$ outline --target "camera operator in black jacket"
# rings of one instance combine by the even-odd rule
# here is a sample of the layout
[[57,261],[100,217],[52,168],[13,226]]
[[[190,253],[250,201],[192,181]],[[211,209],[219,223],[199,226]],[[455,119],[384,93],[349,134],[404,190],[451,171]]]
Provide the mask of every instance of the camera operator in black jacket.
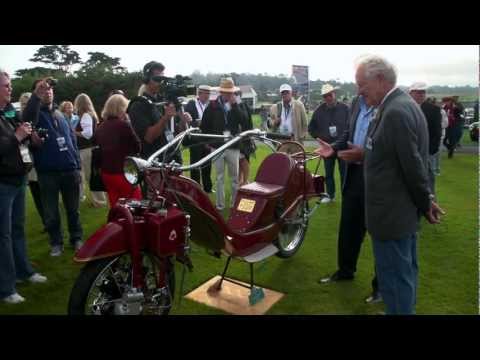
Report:
[[[177,111],[175,104],[169,103],[162,108],[156,105],[164,100],[161,93],[161,82],[157,79],[163,76],[165,68],[160,62],[151,61],[144,66],[143,73],[144,92],[137,97],[132,99],[127,110],[132,125],[142,144],[141,153],[141,157],[146,159],[173,139],[179,132],[184,131],[192,120],[190,114]],[[182,163],[181,153],[178,151],[174,153],[168,152],[169,157],[179,163]]]

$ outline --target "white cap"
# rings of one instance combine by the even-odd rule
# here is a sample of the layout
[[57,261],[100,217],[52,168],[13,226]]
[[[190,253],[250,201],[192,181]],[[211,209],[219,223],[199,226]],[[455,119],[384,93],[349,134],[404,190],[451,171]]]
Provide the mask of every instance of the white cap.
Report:
[[410,86],[409,91],[415,91],[413,90],[423,91],[427,90],[428,87],[426,83],[422,82],[415,82]]
[[209,92],[211,91],[211,87],[207,85],[200,85],[198,88],[198,90]]
[[279,92],[282,93],[283,91],[287,91],[292,92],[292,87],[290,85],[286,84],[282,84],[280,87]]

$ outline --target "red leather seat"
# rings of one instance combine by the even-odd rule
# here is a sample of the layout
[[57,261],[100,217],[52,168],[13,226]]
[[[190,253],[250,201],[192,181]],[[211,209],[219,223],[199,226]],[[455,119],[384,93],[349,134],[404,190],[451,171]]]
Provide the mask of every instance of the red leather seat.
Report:
[[280,194],[284,191],[289,179],[291,172],[295,166],[295,162],[291,157],[284,153],[273,153],[266,157],[260,166],[256,176],[255,181],[240,188],[241,192],[271,196]]
[[284,187],[279,185],[275,185],[256,182],[251,183],[241,187],[242,192],[257,194],[272,196],[281,193],[284,189]]

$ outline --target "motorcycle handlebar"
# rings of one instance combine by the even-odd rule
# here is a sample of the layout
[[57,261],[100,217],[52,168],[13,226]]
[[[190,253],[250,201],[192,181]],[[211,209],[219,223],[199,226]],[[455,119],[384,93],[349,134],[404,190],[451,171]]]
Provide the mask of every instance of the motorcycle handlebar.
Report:
[[284,134],[279,133],[267,132],[266,134],[266,138],[274,140],[291,140],[293,136]]
[[224,145],[218,148],[208,155],[196,163],[185,166],[181,166],[177,167],[180,164],[170,164],[174,167],[181,171],[188,171],[200,167],[219,154],[238,142],[243,138],[252,137],[264,142],[268,145],[269,142],[280,144],[279,140],[291,140],[291,136],[278,133],[268,133],[259,129],[254,129],[245,131],[233,137],[210,134],[201,134],[199,128],[190,128],[175,137],[171,142],[167,144],[156,152],[147,160],[149,164],[153,164],[156,166],[166,165],[153,160],[168,149],[182,141],[187,135],[199,137],[212,138],[223,138],[227,141]]

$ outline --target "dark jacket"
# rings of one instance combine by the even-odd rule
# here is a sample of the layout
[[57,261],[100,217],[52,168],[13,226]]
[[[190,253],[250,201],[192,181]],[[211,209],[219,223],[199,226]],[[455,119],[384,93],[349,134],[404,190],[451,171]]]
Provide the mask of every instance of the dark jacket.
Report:
[[352,99],[351,108],[349,111],[349,117],[347,125],[344,130],[343,133],[339,134],[338,138],[335,142],[331,143],[332,148],[336,151],[344,150],[348,148],[348,142],[353,143],[353,139],[354,137],[357,118],[360,112],[360,108],[359,97],[357,96]]
[[[87,139],[82,136],[76,135],[77,143],[79,150],[90,148],[94,146],[94,140],[93,140],[97,126],[97,120],[96,118],[92,116],[92,130],[93,136],[89,139]],[[75,129],[76,132],[82,132],[83,130],[82,126],[81,125],[81,117]]]
[[15,130],[20,121],[18,113],[10,103],[2,110],[0,110],[0,182],[3,183],[17,186],[21,185],[25,180],[25,177],[30,167],[23,163],[19,147],[20,144],[15,136]]
[[427,123],[428,127],[429,141],[429,154],[432,155],[436,154],[439,151],[442,132],[441,122],[442,118],[441,112],[439,107],[430,103],[425,101],[425,102],[421,104],[421,108],[425,116]]
[[426,120],[420,108],[411,97],[399,89],[395,89],[379,108],[375,119],[371,122],[367,135],[364,165],[366,212],[366,223],[368,231],[375,240],[395,240],[417,232],[419,223],[419,215],[428,211],[431,205],[427,167],[428,147],[428,132]]
[[191,99],[187,104],[184,109],[184,112],[188,112],[191,115],[192,119],[191,127],[199,127],[199,120],[198,122],[199,116],[198,111],[196,105],[196,98],[195,100]]
[[[218,99],[210,102],[203,115],[201,126],[201,133],[223,135],[225,131],[229,131],[233,137],[249,127],[248,120],[246,112],[237,104],[233,105],[230,111],[226,112],[225,111],[220,99]],[[211,147],[217,148],[223,145],[225,141],[221,141],[210,142]],[[231,147],[239,149],[239,142]]]
[[[338,139],[344,132],[348,125],[349,115],[348,105],[338,102],[334,107],[327,107],[326,103],[321,104],[314,112],[308,127],[309,134],[314,138],[319,138],[325,142],[332,143]],[[329,127],[335,126],[337,135],[333,137],[330,134]]]
[[[198,121],[199,115],[196,105],[196,99],[194,100],[190,100],[184,108],[184,112],[188,112],[191,115],[192,119],[191,127],[199,127],[201,122],[202,121]],[[190,137],[183,140],[183,145],[190,147],[190,151],[195,151],[201,149],[203,149],[203,145],[201,145],[205,140],[205,139],[193,137]]]
[[33,149],[34,162],[36,171],[40,174],[42,173],[61,172],[77,170],[81,169],[81,163],[75,135],[71,127],[60,111],[56,110],[50,110],[47,106],[42,106],[39,98],[33,93],[23,113],[23,119],[37,125],[37,127],[47,129],[48,136],[40,147]]
[[130,155],[137,155],[140,151],[140,141],[131,126],[131,124],[126,121],[115,118],[110,118],[105,120],[99,125],[94,137],[94,143],[100,147],[101,151],[101,162],[100,167],[102,171],[111,174],[123,174],[123,169],[125,158]]
[[[348,123],[344,131],[335,142],[331,144],[331,145],[335,152],[348,149],[348,142],[353,143],[357,121],[358,116],[360,112],[360,105],[359,98],[358,96],[352,99],[351,107],[349,110],[349,118]],[[354,192],[364,194],[363,168],[363,164],[359,165],[346,162],[344,177],[344,181],[342,185],[342,191],[345,191],[346,185],[350,183],[355,186]],[[354,184],[350,181],[349,172],[354,166],[358,177],[356,183]]]

